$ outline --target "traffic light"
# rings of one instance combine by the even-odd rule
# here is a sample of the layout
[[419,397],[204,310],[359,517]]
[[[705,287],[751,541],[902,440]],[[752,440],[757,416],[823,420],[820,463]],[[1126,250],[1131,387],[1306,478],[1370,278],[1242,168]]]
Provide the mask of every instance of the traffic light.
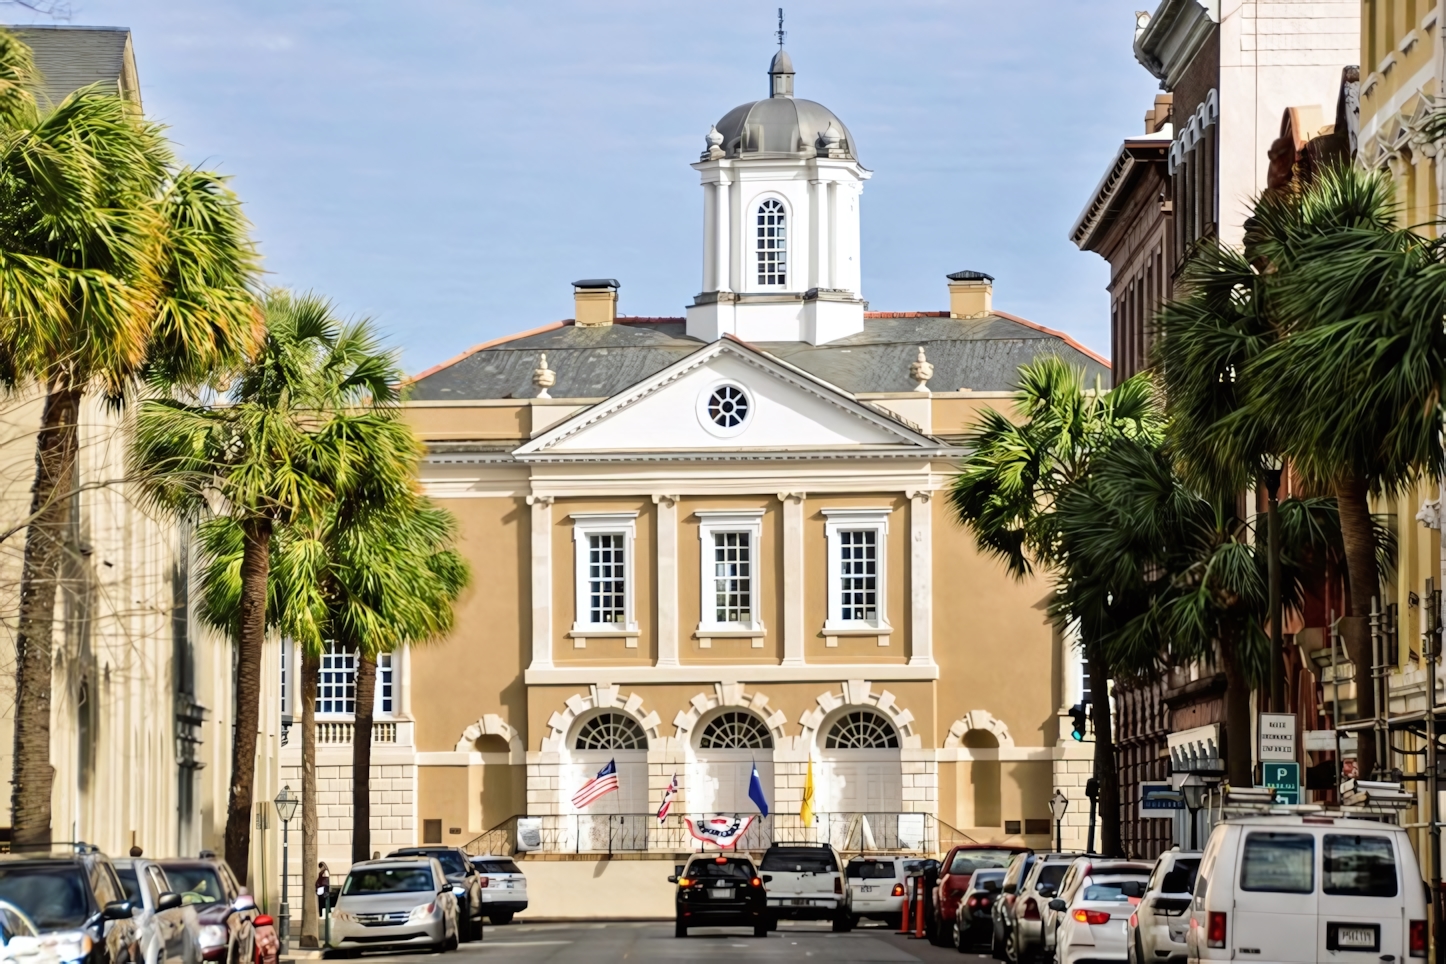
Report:
[[1076,704],[1070,708],[1069,713],[1073,722],[1073,739],[1077,741],[1083,741],[1086,734],[1087,716],[1086,704],[1082,702]]

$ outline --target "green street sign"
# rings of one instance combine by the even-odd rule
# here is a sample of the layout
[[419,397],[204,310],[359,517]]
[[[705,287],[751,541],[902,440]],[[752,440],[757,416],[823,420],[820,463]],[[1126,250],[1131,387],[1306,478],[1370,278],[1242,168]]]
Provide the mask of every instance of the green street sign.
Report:
[[1301,803],[1300,788],[1300,764],[1296,762],[1266,762],[1262,764],[1263,777],[1262,786],[1274,788],[1276,792],[1276,802],[1284,804],[1297,804]]

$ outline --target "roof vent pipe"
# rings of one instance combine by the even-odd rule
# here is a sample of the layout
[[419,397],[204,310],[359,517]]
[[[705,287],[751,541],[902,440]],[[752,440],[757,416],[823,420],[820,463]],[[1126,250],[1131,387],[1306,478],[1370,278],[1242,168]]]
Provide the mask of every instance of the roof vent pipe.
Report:
[[992,287],[993,277],[983,272],[964,270],[947,275],[950,298],[950,318],[980,318],[992,314]]
[[573,282],[575,301],[575,325],[579,327],[596,327],[611,326],[617,318],[617,303],[619,283],[616,279],[585,279]]

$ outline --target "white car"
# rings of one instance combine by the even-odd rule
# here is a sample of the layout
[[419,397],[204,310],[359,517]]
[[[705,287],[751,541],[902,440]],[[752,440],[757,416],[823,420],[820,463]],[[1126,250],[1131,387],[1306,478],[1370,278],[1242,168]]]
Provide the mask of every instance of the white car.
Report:
[[374,949],[421,946],[435,950],[455,950],[459,943],[458,906],[452,885],[436,858],[419,856],[366,861],[353,864],[343,884],[332,913],[331,947],[344,954]]
[[1153,866],[1147,863],[1085,857],[1079,859],[1067,874],[1059,898],[1051,900],[1049,906],[1055,913],[1055,957],[1057,964],[1076,964],[1083,961],[1127,961],[1126,929],[1128,920],[1145,890]]
[[524,874],[512,858],[504,856],[483,855],[470,858],[482,880],[482,911],[494,925],[503,925],[511,922],[515,914],[525,911],[528,905],[527,882]]
[[1049,916],[1048,902],[1058,895],[1065,876],[1072,864],[1081,855],[1067,852],[1051,852],[1038,855],[1017,886],[1008,920],[1008,942],[1005,949],[1005,959],[1016,964],[1029,964],[1038,959],[1050,959],[1053,950],[1052,933],[1044,923]]
[[1150,878],[1145,894],[1127,924],[1127,946],[1130,964],[1186,964],[1189,912],[1195,879],[1200,863],[1200,853],[1174,849],[1161,855]]
[[844,885],[841,862],[836,851],[829,845],[799,844],[774,844],[765,852],[759,867],[760,872],[772,876],[767,885],[768,903],[773,919],[831,920],[835,931],[849,931],[852,927],[853,921],[849,890]]
[[884,921],[890,928],[897,929],[901,923],[901,916],[906,897],[906,879],[918,861],[900,856],[854,857],[846,864],[845,875],[850,892],[852,912],[855,924],[862,918]]
[[1203,853],[1191,908],[1187,942],[1189,962],[1238,961],[1351,964],[1376,964],[1425,957],[1428,903],[1406,829],[1374,821],[1326,814],[1284,814],[1231,818],[1215,825]]

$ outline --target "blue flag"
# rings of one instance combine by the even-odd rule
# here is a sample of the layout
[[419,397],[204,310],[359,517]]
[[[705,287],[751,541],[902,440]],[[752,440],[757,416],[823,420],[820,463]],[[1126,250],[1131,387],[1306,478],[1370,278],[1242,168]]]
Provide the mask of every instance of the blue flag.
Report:
[[749,798],[758,808],[761,814],[766,818],[769,814],[769,807],[766,795],[755,763],[752,769],[749,791]]

